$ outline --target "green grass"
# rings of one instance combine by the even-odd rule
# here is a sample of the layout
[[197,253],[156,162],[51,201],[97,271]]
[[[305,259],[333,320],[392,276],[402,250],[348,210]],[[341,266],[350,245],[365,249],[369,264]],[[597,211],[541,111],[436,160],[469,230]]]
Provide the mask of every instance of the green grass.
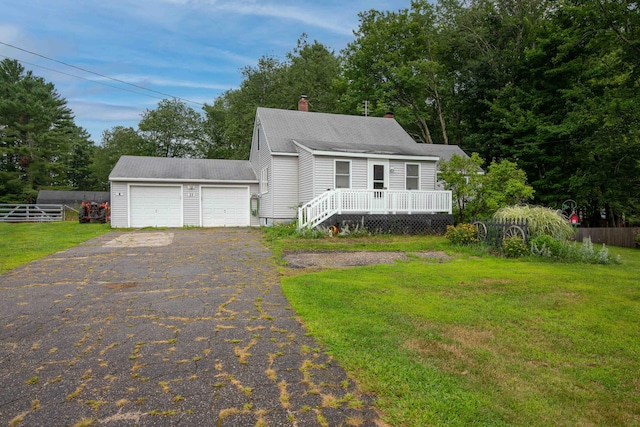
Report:
[[458,253],[444,238],[383,236],[366,239],[274,240],[270,243],[279,254],[285,249],[310,250],[335,249],[414,250],[443,249],[455,257],[443,263],[412,259],[394,264],[309,273],[287,270],[281,284],[286,296],[313,335],[332,353],[364,389],[376,393],[378,406],[391,425],[421,426],[428,425],[603,426],[640,424],[640,250],[610,248],[612,254],[622,257],[622,265],[569,264],[532,259],[516,260],[478,254],[467,248]]
[[0,274],[44,256],[67,249],[92,238],[111,231],[109,224],[81,224],[70,221],[54,223],[22,223],[18,224],[0,223]]

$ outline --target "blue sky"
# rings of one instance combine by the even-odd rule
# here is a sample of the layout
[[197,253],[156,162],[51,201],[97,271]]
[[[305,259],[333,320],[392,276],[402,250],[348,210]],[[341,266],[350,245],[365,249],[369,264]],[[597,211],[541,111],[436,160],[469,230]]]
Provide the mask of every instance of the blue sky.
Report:
[[[306,33],[310,42],[317,40],[338,53],[353,40],[353,30],[358,29],[358,12],[371,9],[396,11],[410,6],[410,0],[263,0],[114,0],[104,1],[82,0],[1,0],[0,5],[0,42],[8,44],[52,59],[159,92],[194,102],[188,104],[199,111],[202,103],[210,103],[224,91],[239,87],[242,67],[256,65],[258,59],[266,54],[282,58],[293,49],[302,33]],[[103,130],[119,125],[136,127],[145,109],[154,109],[161,99],[170,97],[147,91],[92,74],[4,45],[0,43],[0,61],[6,57],[20,60],[26,69],[54,84],[75,114],[76,124],[87,129],[96,143],[100,142]]]

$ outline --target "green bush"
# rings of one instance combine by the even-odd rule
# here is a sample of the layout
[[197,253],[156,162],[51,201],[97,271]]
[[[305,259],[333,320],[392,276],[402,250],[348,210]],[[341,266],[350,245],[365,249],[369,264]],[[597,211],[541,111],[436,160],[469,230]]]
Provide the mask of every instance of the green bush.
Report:
[[266,232],[267,238],[269,240],[276,240],[289,237],[310,238],[312,239],[326,237],[327,233],[325,230],[305,228],[298,230],[297,226],[297,222],[285,223],[278,223],[268,227],[263,227]]
[[529,250],[523,239],[516,237],[507,237],[502,242],[502,250],[506,257],[511,258],[516,258],[521,257],[528,254]]
[[547,235],[559,240],[565,240],[570,238],[575,234],[575,230],[569,223],[568,219],[561,211],[539,206],[521,205],[503,207],[494,214],[494,219],[509,220],[528,220],[528,233],[531,238],[540,235]]
[[581,246],[576,242],[571,243],[565,242],[561,251],[560,258],[567,261],[594,264],[609,264],[613,263],[618,264],[620,263],[620,257],[611,258],[609,251],[603,243],[602,247],[598,250],[595,249],[590,237],[585,237]]
[[337,236],[340,237],[368,237],[377,233],[373,233],[368,231],[364,225],[356,224],[354,225],[344,224],[344,226],[339,229]]
[[456,226],[447,225],[447,230],[445,236],[452,244],[459,245],[470,245],[478,242],[476,227],[472,224],[468,224],[464,223]]
[[559,257],[562,251],[563,242],[560,240],[548,235],[541,234],[537,235],[530,239],[530,250],[533,255],[547,257]]
[[530,240],[530,250],[532,255],[557,259],[561,261],[568,262],[596,264],[620,264],[620,257],[610,257],[609,251],[604,244],[599,250],[595,249],[590,237],[586,237],[581,245],[576,242],[561,241],[545,235],[539,235]]

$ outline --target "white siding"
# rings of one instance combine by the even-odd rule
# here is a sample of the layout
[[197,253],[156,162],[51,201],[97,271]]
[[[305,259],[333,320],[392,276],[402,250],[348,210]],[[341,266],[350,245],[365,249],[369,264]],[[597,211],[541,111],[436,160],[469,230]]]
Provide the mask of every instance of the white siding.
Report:
[[[250,225],[253,226],[260,226],[260,219],[258,215],[254,216],[253,213],[250,217]],[[258,195],[259,193],[259,184],[250,184],[250,190],[249,190],[251,195]],[[252,209],[261,204],[261,200],[257,199],[258,200],[254,199],[255,200],[250,200],[250,208]]]
[[127,182],[111,182],[111,228],[124,228],[128,227],[128,199],[129,199]]
[[293,156],[273,156],[270,181],[270,191],[273,207],[271,219],[292,219],[297,218],[298,196],[298,158]]
[[[405,179],[406,173],[405,164],[406,162],[402,160],[391,160],[389,164],[389,190],[405,190]],[[393,171],[390,170],[393,169]]]
[[[249,160],[253,167],[255,172],[258,173],[261,168],[261,162],[262,160],[260,154],[262,154],[262,149],[267,150],[267,147],[264,140],[264,136],[260,125],[256,125],[258,126],[254,126],[251,145],[250,154]],[[260,144],[258,147],[258,138],[260,138]]]
[[273,200],[274,196],[273,187],[273,167],[271,155],[267,147],[262,148],[262,145],[259,154],[259,159],[260,169],[255,171],[259,177],[261,177],[263,168],[269,167],[269,172],[268,176],[269,182],[269,188],[268,192],[261,195],[260,217],[273,218]]
[[429,161],[392,160],[390,163],[390,168],[394,168],[394,171],[390,173],[390,190],[406,190],[406,163],[419,164],[420,181],[419,185],[419,189],[423,191],[429,191],[436,190],[435,177],[436,163]]
[[183,184],[183,222],[185,226],[201,226],[200,215],[200,185],[190,184]]
[[334,165],[336,160],[342,160],[349,161],[351,165],[351,189],[368,189],[367,181],[368,177],[367,166],[367,159],[360,158],[340,157],[316,156],[314,163],[314,175],[315,181],[313,197],[316,197],[329,189],[335,189]]
[[[269,185],[271,188],[272,173],[271,154],[267,139],[260,124],[254,126],[252,139],[250,156],[249,160],[259,180],[261,179],[263,169],[269,167]],[[260,218],[265,218],[265,223],[267,218],[273,218],[273,193],[270,188],[267,193],[262,194],[260,190],[260,182],[256,187],[251,189],[251,194],[255,193],[260,195],[259,208],[258,225],[265,225],[260,223]],[[252,218],[252,226],[253,224],[253,216]]]
[[315,182],[314,197],[316,197],[329,189],[333,189],[335,187],[334,176],[334,157],[316,156],[314,164],[315,164],[314,170],[315,174]]
[[298,165],[299,172],[298,183],[298,198],[300,203],[305,203],[311,200],[315,197],[314,193],[315,171],[315,160],[313,155],[305,150],[301,149],[299,150]]
[[368,180],[367,159],[361,158],[354,158],[352,161],[352,189],[368,189]]
[[436,162],[423,162],[420,167],[420,181],[421,179],[420,189],[425,191],[436,190],[438,189],[436,185]]

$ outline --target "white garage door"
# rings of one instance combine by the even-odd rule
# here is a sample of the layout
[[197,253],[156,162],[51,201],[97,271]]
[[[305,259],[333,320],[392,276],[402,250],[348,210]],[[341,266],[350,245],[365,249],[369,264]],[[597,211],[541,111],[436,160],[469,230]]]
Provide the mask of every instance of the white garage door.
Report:
[[181,195],[182,191],[181,186],[130,186],[130,226],[134,228],[145,227],[182,227],[182,199]]
[[201,192],[202,196],[202,226],[207,227],[250,226],[250,208],[249,191],[248,187],[203,187]]

